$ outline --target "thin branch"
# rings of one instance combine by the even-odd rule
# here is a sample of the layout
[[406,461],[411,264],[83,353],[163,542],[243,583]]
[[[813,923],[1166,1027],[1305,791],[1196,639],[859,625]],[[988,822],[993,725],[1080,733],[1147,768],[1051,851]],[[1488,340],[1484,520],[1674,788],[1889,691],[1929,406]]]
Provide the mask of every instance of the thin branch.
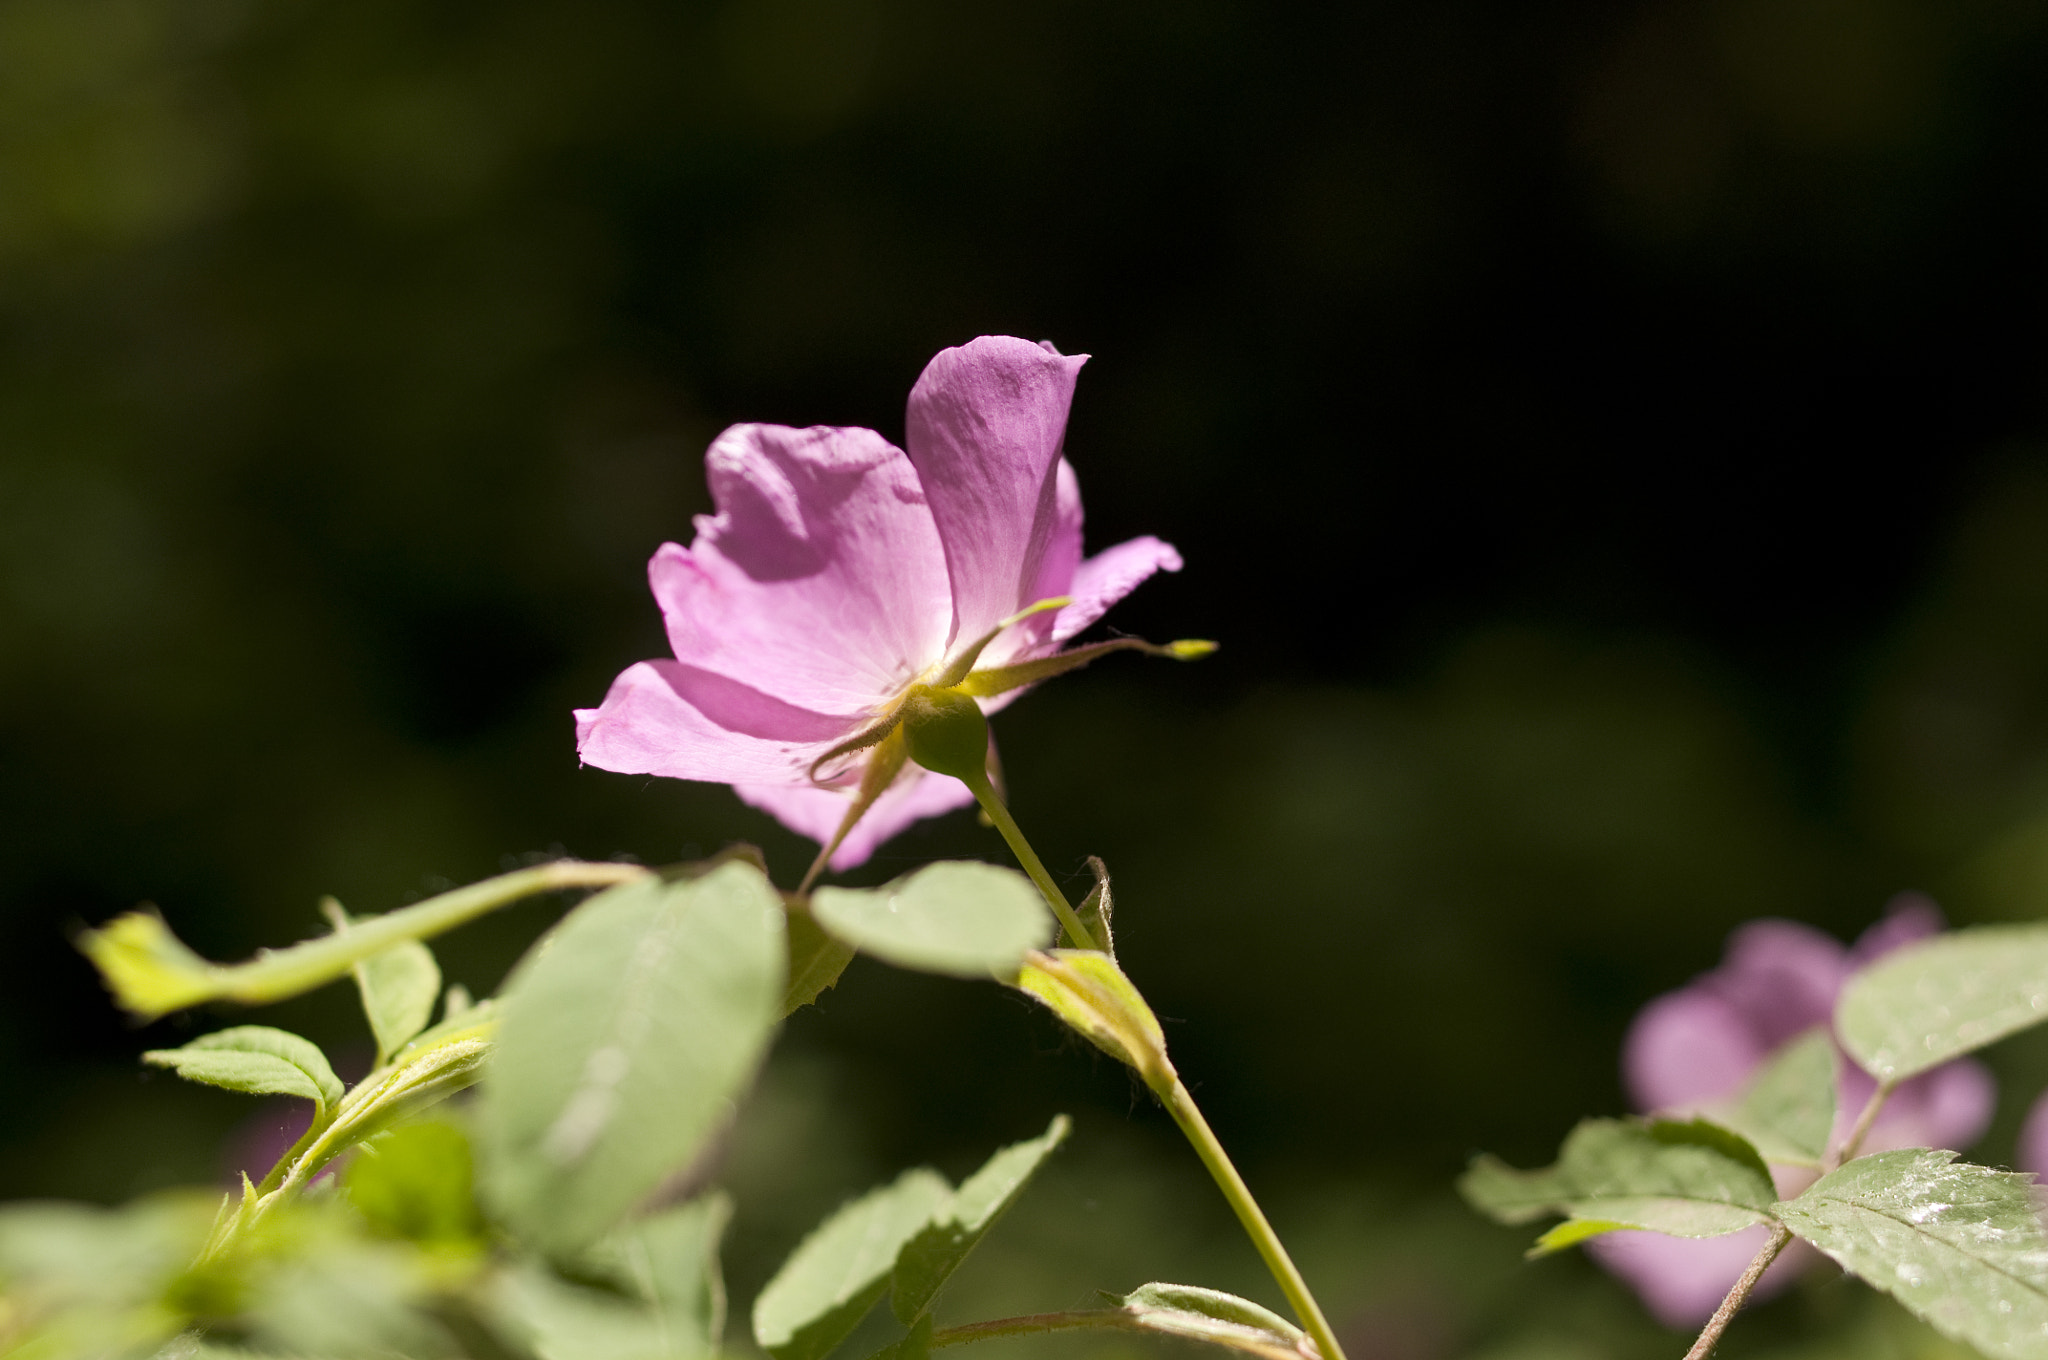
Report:
[[1708,1322],[1687,1354],[1684,1360],[1705,1360],[1712,1352],[1734,1316],[1744,1304],[1764,1273],[1791,1239],[1791,1231],[1782,1224],[1776,1224],[1766,1243],[1749,1265]]

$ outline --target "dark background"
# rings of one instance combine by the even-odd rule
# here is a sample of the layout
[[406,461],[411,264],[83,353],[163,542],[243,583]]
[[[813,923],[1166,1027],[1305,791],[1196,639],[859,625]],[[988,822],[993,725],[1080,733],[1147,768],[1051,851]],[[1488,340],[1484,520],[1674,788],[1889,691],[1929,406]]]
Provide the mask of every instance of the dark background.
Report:
[[[998,721],[1018,815],[1058,873],[1099,852],[1118,876],[1120,943],[1226,1139],[1296,1221],[1361,1357],[1511,1353],[1536,1297],[1571,1344],[1633,1345],[1634,1305],[1583,1265],[1514,1266],[1519,1236],[1465,1221],[1445,1186],[1476,1147],[1539,1161],[1577,1114],[1620,1110],[1616,1045],[1640,1004],[1710,965],[1736,922],[1778,913],[1852,936],[1902,887],[1936,891],[1957,921],[2038,915],[2048,883],[2048,463],[2037,454],[2048,365],[2048,9],[2025,0],[1701,0],[1697,3],[939,3],[935,0],[505,0],[420,6],[387,0],[0,0],[0,1194],[104,1198],[225,1173],[245,1106],[138,1074],[133,1054],[219,1016],[126,1028],[66,936],[147,899],[199,950],[224,959],[314,932],[320,893],[375,912],[545,853],[667,861],[750,839],[791,882],[810,849],[723,790],[577,769],[568,712],[663,643],[642,563],[706,508],[700,452],[727,422],[868,424],[900,439],[903,394],[936,348],[1003,331],[1089,353],[1069,434],[1095,547],[1155,531],[1188,558],[1117,609],[1118,628],[1225,644],[1195,668],[1118,658],[1034,694]],[[958,1170],[1064,1107],[1079,1114],[1074,1194],[1123,1207],[1133,1247],[1214,1239],[1219,1284],[1263,1288],[1149,1103],[1014,997],[861,965],[791,1032],[735,1153],[738,1300],[817,1209],[914,1160]],[[525,906],[440,944],[450,975],[485,990],[562,904]],[[900,837],[857,877],[872,882],[933,855],[1003,855],[963,814]],[[264,1014],[368,1061],[348,997],[335,990]],[[2048,1046],[2004,1051],[1995,1161],[2048,1071]],[[1769,1315],[1786,1346],[1845,1307],[1840,1287]]]

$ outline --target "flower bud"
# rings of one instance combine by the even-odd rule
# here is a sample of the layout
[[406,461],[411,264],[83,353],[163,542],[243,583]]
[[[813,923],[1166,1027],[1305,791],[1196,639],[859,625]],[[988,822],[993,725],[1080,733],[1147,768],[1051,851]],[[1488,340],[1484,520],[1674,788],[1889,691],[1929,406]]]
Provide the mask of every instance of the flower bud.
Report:
[[923,685],[912,687],[901,708],[902,729],[911,759],[928,770],[958,778],[972,787],[985,780],[988,744],[987,721],[974,699],[956,689],[936,689]]

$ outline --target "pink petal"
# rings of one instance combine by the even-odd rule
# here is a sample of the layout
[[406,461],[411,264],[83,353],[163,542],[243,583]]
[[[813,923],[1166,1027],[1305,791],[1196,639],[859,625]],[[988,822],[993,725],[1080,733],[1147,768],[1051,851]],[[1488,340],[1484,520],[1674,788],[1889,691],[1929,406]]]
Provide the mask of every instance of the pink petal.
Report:
[[1073,600],[1056,615],[1052,630],[1054,641],[1063,641],[1080,633],[1100,618],[1106,611],[1157,571],[1178,572],[1184,564],[1175,547],[1147,534],[1118,544],[1079,564],[1068,592]]
[[804,779],[810,763],[855,728],[855,720],[803,710],[715,673],[669,660],[654,660],[631,666],[614,681],[600,707],[576,711],[578,754],[585,763],[613,771],[722,782]]
[[[1770,1230],[1762,1224],[1736,1232],[1713,1238],[1691,1239],[1633,1230],[1612,1232],[1587,1240],[1585,1248],[1600,1264],[1634,1288],[1650,1312],[1669,1328],[1695,1328],[1706,1322],[1767,1239]],[[1782,1291],[1818,1254],[1801,1242],[1793,1242],[1764,1274],[1751,1298],[1762,1299]]]
[[953,612],[944,554],[916,472],[905,455],[869,429],[740,425],[723,432],[707,451],[707,473],[718,514],[697,519],[697,538],[689,549],[666,543],[650,563],[649,574],[677,659],[732,678],[802,708],[834,713],[864,713],[890,697],[942,657]]
[[[1034,582],[1025,595],[1024,604],[1070,595],[1081,563],[1083,513],[1077,479],[1070,464],[1063,457],[1056,463],[1054,513],[1051,533]],[[1057,645],[1054,627],[1062,612],[1037,614],[1006,629],[984,650],[977,665],[986,668],[1048,653]]]
[[[898,780],[875,801],[828,862],[834,871],[847,870],[867,861],[879,845],[919,820],[973,804],[974,796],[960,780],[908,765]],[[820,788],[814,785],[735,784],[735,792],[749,805],[770,813],[786,826],[824,845],[835,834],[853,798],[850,790]]]
[[1745,924],[1732,933],[1722,966],[1700,980],[1734,1005],[1750,1025],[1765,1052],[1809,1028],[1830,1021],[1835,1001],[1849,971],[1846,949],[1832,937],[1809,926],[1784,920],[1764,919]]
[[[1968,1058],[1951,1062],[1902,1084],[1889,1098],[1859,1151],[1869,1153],[1908,1147],[1933,1147],[1960,1151],[1968,1148],[1985,1134],[1996,1105],[1996,1079],[1983,1064]],[[1843,1100],[1837,1123],[1837,1136],[1844,1132],[1876,1084],[1859,1071],[1862,1080],[1857,1100]]]
[[1851,949],[1852,967],[1861,968],[1899,947],[1939,934],[1945,924],[1941,911],[1932,899],[1921,893],[1908,891],[1895,895],[1888,904],[1883,918],[1864,932]]
[[979,636],[1029,602],[1061,518],[1056,473],[1077,373],[1087,356],[1063,356],[1015,337],[989,336],[940,352],[928,365],[909,395],[906,447],[925,490],[949,567],[954,611],[950,643],[960,643]]
[[1768,1050],[1759,1043],[1745,1016],[1730,1002],[1712,990],[1696,984],[1653,999],[1635,1018],[1624,1041],[1622,1062],[1625,1085],[1634,1104],[1642,1110],[1684,1109],[1731,1094],[1744,1082]]

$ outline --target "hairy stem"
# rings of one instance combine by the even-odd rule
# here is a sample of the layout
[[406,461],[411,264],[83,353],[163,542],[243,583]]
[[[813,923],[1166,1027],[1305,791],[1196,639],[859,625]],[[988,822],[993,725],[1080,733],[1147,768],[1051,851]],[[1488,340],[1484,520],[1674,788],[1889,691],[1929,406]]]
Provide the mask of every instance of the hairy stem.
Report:
[[1685,1360],[1705,1360],[1710,1355],[1733,1318],[1746,1301],[1763,1274],[1791,1239],[1792,1232],[1782,1224],[1775,1224],[1766,1243],[1749,1265],[1712,1316],[1686,1355]]
[[1879,1082],[1841,1144],[1829,1152],[1822,1165],[1822,1173],[1831,1172],[1853,1158],[1868,1134],[1882,1108],[1895,1088],[1895,1083],[1888,1079]]
[[1054,882],[987,778],[983,776],[968,785],[1049,905],[1072,941],[1079,948],[1097,950],[1099,946]]
[[1156,1092],[1211,1174],[1289,1302],[1325,1360],[1345,1360],[1344,1353],[1311,1291],[1233,1163],[1180,1079],[1175,1075],[1167,1088]]
[[987,1340],[1090,1328],[1127,1329],[1139,1330],[1130,1314],[1121,1309],[1104,1308],[1055,1312],[996,1319],[936,1330],[931,1334],[930,1345],[932,1349]]

